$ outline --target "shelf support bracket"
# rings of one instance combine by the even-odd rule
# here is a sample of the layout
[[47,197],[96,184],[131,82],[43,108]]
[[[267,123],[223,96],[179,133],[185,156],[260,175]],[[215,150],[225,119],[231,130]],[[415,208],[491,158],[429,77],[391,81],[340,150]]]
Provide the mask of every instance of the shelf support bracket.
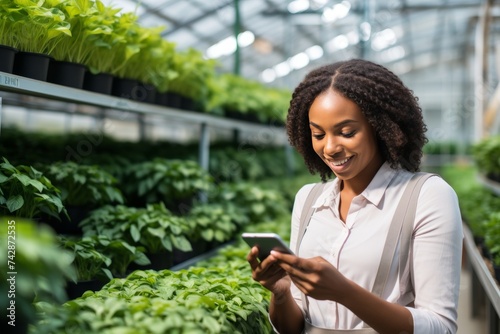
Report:
[[[199,150],[199,163],[202,168],[208,172],[209,170],[209,158],[210,142],[209,129],[206,123],[201,123],[200,127]],[[200,201],[203,203],[207,201],[206,193],[200,193]]]
[[0,97],[0,136],[1,138],[2,126],[2,117],[3,113],[2,106],[2,97]]

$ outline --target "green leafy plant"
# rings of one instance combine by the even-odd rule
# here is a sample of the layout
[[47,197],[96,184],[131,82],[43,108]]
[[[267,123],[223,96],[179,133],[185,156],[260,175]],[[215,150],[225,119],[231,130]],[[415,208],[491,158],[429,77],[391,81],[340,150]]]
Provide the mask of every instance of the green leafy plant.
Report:
[[458,196],[462,217],[470,229],[477,242],[483,242],[487,231],[487,223],[490,219],[489,215],[493,212],[497,211],[500,206],[500,197],[497,196],[489,189],[480,184],[477,179],[477,166],[470,166],[450,165],[442,168],[441,172],[443,176],[455,190]]
[[154,254],[163,251],[171,251],[175,248],[180,250],[187,251],[192,250],[191,245],[186,236],[189,230],[189,226],[183,218],[172,215],[163,204],[152,204],[144,208],[134,208],[121,205],[115,206],[108,205],[91,212],[89,216],[80,223],[84,236],[101,235],[108,237],[110,240],[119,239],[123,240],[134,246],[143,246],[147,253]]
[[72,253],[72,263],[76,270],[77,274],[77,281],[89,281],[95,279],[110,280],[114,277],[108,268],[111,263],[111,258],[103,254],[96,250],[97,237],[85,237],[83,238],[67,237],[60,235],[59,238],[59,243],[62,248]]
[[254,119],[263,122],[269,122],[281,125],[285,121],[291,95],[291,91],[284,89],[273,88],[264,86],[262,83],[244,78],[238,75],[228,73],[224,73],[216,76],[209,79],[207,84],[209,89],[209,98],[207,104],[207,108],[209,112],[230,116],[235,113],[242,115],[253,116]]
[[176,52],[173,56],[173,67],[177,75],[171,79],[168,90],[197,101],[203,105],[208,104],[209,94],[209,89],[207,82],[216,76],[217,61],[210,59],[205,59],[201,52],[192,48],[186,50],[181,52]]
[[64,36],[71,36],[70,25],[64,13],[58,6],[68,1],[65,0],[25,0],[21,1],[17,0],[7,1],[3,0],[0,12],[0,18],[2,23],[0,25],[0,43],[14,47],[22,51],[50,54]]
[[496,211],[491,212],[488,220],[485,225],[486,230],[485,235],[485,243],[489,250],[494,264],[496,266],[500,266],[500,210],[498,206]]
[[52,185],[51,181],[39,171],[31,166],[22,165],[15,167],[5,158],[3,158],[3,163],[0,163],[0,214],[28,218],[38,217],[42,213],[46,214],[55,218],[60,219],[59,214],[63,213],[67,215],[66,211],[61,200],[60,190]]
[[500,136],[486,138],[475,144],[472,149],[474,160],[479,170],[495,181],[500,182]]
[[71,34],[62,38],[57,41],[57,45],[51,49],[50,55],[57,60],[67,61],[81,64],[85,64],[88,58],[92,57],[95,50],[101,47],[100,42],[103,36],[111,34],[111,28],[105,23],[110,23],[99,16],[98,8],[104,6],[101,1],[77,0],[69,0],[57,5],[57,8],[63,12],[69,25]]
[[78,274],[78,281],[87,281],[97,279],[104,281],[108,281],[115,277],[124,277],[131,263],[135,263],[141,265],[146,265],[151,262],[143,252],[143,247],[135,247],[120,239],[111,239],[104,235],[93,235],[80,238],[59,236],[59,240],[61,247],[73,253],[73,262]]
[[31,303],[43,301],[52,304],[59,304],[66,299],[65,285],[67,280],[76,280],[76,274],[71,264],[71,254],[59,248],[53,231],[43,224],[38,224],[30,220],[14,217],[0,216],[0,248],[4,251],[0,252],[0,266],[5,269],[0,273],[0,287],[5,295],[0,300],[0,305],[4,311],[11,306],[11,302],[15,301],[15,319],[16,329],[35,321],[35,309]]
[[[36,304],[42,317],[33,329],[33,333],[60,333],[70,331],[74,333],[90,333],[136,331],[156,333],[242,333],[255,334],[272,332],[268,317],[268,307],[271,293],[251,278],[251,270],[246,259],[249,248],[239,237],[234,244],[228,245],[221,249],[213,256],[187,269],[176,271],[165,270],[159,271],[134,271],[125,279],[114,279],[97,292],[86,292],[81,298],[70,301],[59,307],[43,303]],[[282,231],[289,228],[289,215],[272,222],[255,224],[254,229],[264,232],[270,228],[275,231]]]
[[76,333],[122,332],[181,333],[239,333],[252,334],[269,333],[271,329],[267,315],[269,293],[251,278],[247,263],[242,259],[236,264],[210,268],[194,267],[187,270],[174,271],[135,271],[125,279],[114,279],[101,290],[95,292],[87,292],[80,298],[66,303],[59,308],[43,304],[38,305],[43,317],[34,330],[34,333],[56,333],[69,330]]
[[93,207],[116,203],[123,204],[124,198],[120,190],[117,186],[118,180],[107,172],[96,165],[80,165],[70,161],[68,162],[57,162],[50,165],[45,168],[46,174],[61,191],[62,199],[63,203],[67,206],[84,206]]
[[209,202],[224,203],[229,206],[234,206],[240,209],[247,218],[252,222],[261,222],[278,217],[288,211],[288,207],[284,198],[279,191],[271,189],[266,189],[248,182],[240,182],[238,183],[224,183],[220,184],[217,190],[209,194]]
[[187,221],[191,224],[190,237],[194,240],[202,239],[208,242],[224,242],[233,239],[238,228],[238,224],[244,224],[241,220],[244,216],[237,213],[233,214],[227,211],[224,206],[217,204],[202,204],[194,207],[186,218]]
[[124,78],[135,79],[142,83],[151,85],[161,91],[166,91],[170,84],[171,80],[178,76],[177,71],[174,66],[175,48],[175,44],[164,39],[161,35],[162,27],[142,27],[137,24],[132,24],[127,32],[127,41],[128,45],[135,45],[134,54],[126,58],[128,60],[112,72],[119,77]]
[[199,193],[212,189],[213,185],[213,178],[194,161],[186,160],[156,158],[150,161],[135,164],[130,166],[125,173],[123,182],[124,192],[128,198],[135,198],[140,204],[164,202],[169,209],[174,209],[181,212],[183,208],[178,206],[185,200],[194,200]]

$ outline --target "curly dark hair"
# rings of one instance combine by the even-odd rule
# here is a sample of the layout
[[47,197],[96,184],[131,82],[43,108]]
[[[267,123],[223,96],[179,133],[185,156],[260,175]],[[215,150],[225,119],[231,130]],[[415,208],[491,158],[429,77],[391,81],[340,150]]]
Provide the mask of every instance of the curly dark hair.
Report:
[[290,144],[297,149],[304,159],[307,167],[312,174],[319,173],[323,181],[332,177],[333,172],[313,150],[309,120],[309,110],[316,97],[329,89],[333,90],[357,104],[375,132],[379,148],[383,157],[393,169],[403,168],[413,172],[419,171],[423,153],[422,149],[427,140],[425,134],[427,128],[423,120],[422,111],[418,103],[418,99],[393,72],[382,66],[363,59],[351,59],[320,67],[310,72],[294,90],[288,111],[286,127]]

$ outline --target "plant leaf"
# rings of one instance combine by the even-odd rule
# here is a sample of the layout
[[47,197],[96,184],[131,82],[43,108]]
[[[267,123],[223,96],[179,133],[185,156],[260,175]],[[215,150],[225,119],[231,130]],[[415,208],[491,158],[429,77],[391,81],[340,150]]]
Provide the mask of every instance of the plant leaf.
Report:
[[21,208],[24,204],[24,200],[22,196],[21,195],[17,195],[15,196],[11,196],[7,201],[7,207],[11,213]]

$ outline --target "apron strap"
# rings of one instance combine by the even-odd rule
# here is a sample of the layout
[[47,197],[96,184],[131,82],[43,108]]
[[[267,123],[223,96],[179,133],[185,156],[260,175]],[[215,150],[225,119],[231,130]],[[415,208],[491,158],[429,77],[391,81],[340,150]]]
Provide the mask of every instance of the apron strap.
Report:
[[418,197],[421,187],[426,180],[436,174],[424,173],[415,173],[408,183],[397,207],[387,236],[379,267],[372,291],[375,294],[380,297],[382,294],[387,282],[393,257],[397,247],[398,241],[400,241],[399,275],[401,279],[408,260],[411,239],[412,235]]
[[301,215],[299,221],[299,230],[297,238],[296,248],[295,253],[298,255],[301,242],[305,233],[310,220],[315,210],[313,207],[313,205],[322,192],[326,184],[326,183],[319,182],[315,184],[306,198]]

